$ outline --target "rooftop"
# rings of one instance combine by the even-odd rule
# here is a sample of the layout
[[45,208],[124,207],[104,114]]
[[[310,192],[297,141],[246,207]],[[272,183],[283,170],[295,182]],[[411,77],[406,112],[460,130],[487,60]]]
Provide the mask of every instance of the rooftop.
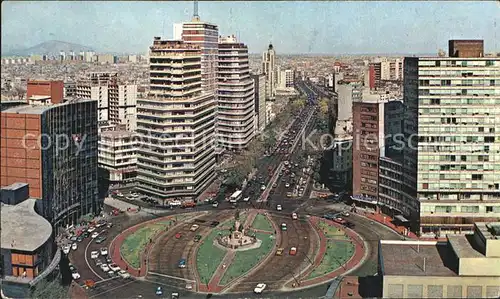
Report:
[[115,139],[122,138],[129,138],[134,136],[135,134],[136,133],[124,130],[112,130],[108,131],[104,131],[100,133],[101,136]]
[[455,253],[458,258],[484,258],[485,256],[480,252],[473,247],[473,243],[470,236],[454,236],[448,235],[448,240]]
[[31,198],[16,205],[11,205],[1,204],[1,248],[6,249],[33,252],[45,243],[50,237],[52,233],[52,226],[47,220],[35,212],[34,208],[36,200]]
[[29,184],[24,183],[16,182],[12,184],[1,188],[3,190],[18,190],[18,189],[26,186]]
[[27,105],[17,106],[3,110],[2,113],[7,113],[28,114],[40,114],[40,115],[53,108],[53,107],[67,105],[79,102],[96,101],[94,100],[78,98],[74,99],[64,102],[65,103],[46,105]]
[[419,276],[458,276],[458,266],[456,257],[451,247],[447,243],[424,241],[381,241],[381,252],[383,259],[384,275],[389,275],[402,276],[406,275]]

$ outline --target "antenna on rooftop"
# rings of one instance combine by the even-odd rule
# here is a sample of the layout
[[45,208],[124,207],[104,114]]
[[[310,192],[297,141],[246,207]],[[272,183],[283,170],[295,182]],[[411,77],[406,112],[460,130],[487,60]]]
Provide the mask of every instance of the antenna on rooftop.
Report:
[[198,1],[195,0],[194,3],[193,19],[194,18],[199,18],[198,9]]

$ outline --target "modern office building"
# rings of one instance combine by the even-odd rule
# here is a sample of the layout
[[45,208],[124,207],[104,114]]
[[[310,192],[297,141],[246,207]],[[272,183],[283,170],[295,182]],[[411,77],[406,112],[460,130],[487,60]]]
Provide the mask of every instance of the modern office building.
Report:
[[265,129],[266,125],[266,95],[265,74],[253,74],[252,77],[254,81],[254,97],[255,99],[254,104],[255,110],[255,114],[257,118],[257,124],[256,131],[261,132]]
[[268,48],[262,55],[262,70],[266,77],[266,100],[274,100],[276,95],[277,79],[277,71],[275,59],[276,55],[274,48],[271,43]]
[[382,298],[500,298],[500,222],[473,223],[473,234],[465,236],[454,236],[448,235],[446,241],[416,241],[382,240],[379,244],[378,276],[382,277]]
[[333,144],[334,142],[331,175],[331,182],[333,187],[343,191],[351,189],[352,184],[353,156],[353,134],[352,119],[350,120],[337,120],[335,126]]
[[35,80],[27,80],[27,94],[26,96],[28,101],[34,98],[42,96],[43,97],[49,97],[49,102],[53,104],[63,103],[64,89],[64,85],[63,81],[57,81]]
[[199,45],[177,41],[167,41],[155,36],[154,42],[150,49],[150,93],[147,98],[138,100],[137,132],[140,138],[137,161],[138,169],[137,179],[139,191],[154,198],[162,200],[169,200],[177,198],[194,199],[214,180],[216,174],[215,169],[215,121],[217,105],[213,93],[203,92],[202,83],[202,51]]
[[15,107],[2,111],[1,124],[2,133],[1,138],[1,186],[7,186],[16,183],[29,183],[29,197],[37,199],[37,210],[57,228],[61,226],[76,223],[80,216],[90,213],[96,213],[102,208],[98,200],[97,185],[97,102],[90,100],[74,100],[63,103],[45,106],[40,105],[34,106],[27,105]]
[[218,103],[217,128],[218,136],[217,135],[218,146],[230,150],[240,150],[246,148],[255,135],[254,119],[255,113],[254,82],[250,76],[248,60],[248,50],[247,46],[239,42],[234,35],[226,37],[220,37],[219,42],[218,71],[217,69],[218,83],[218,89],[217,93]]
[[483,57],[483,41],[465,40],[467,41],[450,41],[450,57],[405,57],[404,100],[408,112],[405,118],[405,134],[410,146],[405,147],[404,154],[403,189],[407,200],[416,203],[420,217],[419,227],[422,233],[434,233],[438,235],[447,232],[463,232],[472,231],[474,221],[493,221],[500,217],[500,59],[496,57]]
[[137,141],[134,137],[134,133],[126,130],[114,130],[99,133],[98,154],[98,163],[100,168],[106,170],[109,174],[109,183],[129,183],[135,180],[137,172]]

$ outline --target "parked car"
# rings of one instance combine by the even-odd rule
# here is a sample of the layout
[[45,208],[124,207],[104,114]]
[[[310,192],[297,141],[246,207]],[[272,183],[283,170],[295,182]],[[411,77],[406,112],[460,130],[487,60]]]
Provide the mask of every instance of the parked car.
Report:
[[97,237],[95,241],[97,243],[95,244],[100,244],[106,240],[106,236],[101,236]]
[[72,271],[72,277],[75,281],[76,280],[80,279],[81,276],[80,275],[78,272],[74,271],[73,273]]
[[107,272],[108,277],[112,278],[113,277],[117,276],[116,275],[114,271],[111,270]]
[[107,264],[103,264],[100,266],[102,271],[107,273],[108,271],[109,273],[110,269],[108,265]]
[[266,284],[262,283],[259,283],[254,289],[254,293],[259,294],[261,294],[264,290],[266,288]]
[[124,270],[119,270],[117,274],[122,278],[126,279],[130,278],[130,274]]
[[199,225],[195,224],[193,224],[190,229],[190,231],[194,231],[193,232],[197,230],[199,227]]
[[215,208],[217,208],[219,204],[216,200],[215,202],[212,203],[212,207]]
[[276,208],[277,211],[282,211],[282,206],[281,205],[277,205]]
[[111,263],[110,265],[109,263],[109,268],[113,271],[117,272],[121,270],[121,269],[117,264],[113,263]]
[[298,217],[297,213],[293,212],[295,213],[292,213],[292,218],[293,220],[297,220],[298,218]]
[[68,244],[67,246],[63,246],[62,249],[63,253],[65,254],[69,254],[71,248]]
[[91,236],[92,239],[94,239],[98,237],[99,235],[99,233],[97,232],[93,232]]
[[76,251],[78,246],[76,242],[72,244],[71,249],[74,251]]
[[277,257],[278,256],[282,256],[284,249],[285,248],[278,248],[276,252]]
[[91,254],[91,259],[97,259],[99,256],[99,252],[97,251],[92,251]]
[[100,254],[103,256],[108,255],[108,251],[106,247],[105,249],[104,247],[100,249]]

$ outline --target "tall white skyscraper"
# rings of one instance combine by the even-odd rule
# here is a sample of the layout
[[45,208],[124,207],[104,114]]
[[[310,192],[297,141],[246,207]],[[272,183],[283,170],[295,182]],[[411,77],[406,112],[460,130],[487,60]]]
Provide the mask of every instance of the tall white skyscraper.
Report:
[[275,61],[275,52],[272,44],[270,44],[267,51],[264,52],[262,56],[262,66],[263,72],[266,76],[266,99],[271,100],[275,100],[277,81],[277,73]]
[[234,35],[227,37],[220,37],[219,42],[218,79],[218,121],[217,125],[218,137],[218,141],[220,146],[227,149],[244,149],[253,138],[255,133],[254,120],[255,114],[254,91],[254,82],[250,75],[247,46],[239,42]]
[[156,37],[150,51],[150,93],[147,98],[138,100],[137,132],[141,136],[137,158],[138,172],[137,178],[139,191],[158,200],[172,200],[177,198],[192,199],[200,195],[215,178],[215,152],[214,148],[215,134],[215,120],[217,104],[212,93],[203,92],[202,83],[202,51],[199,45],[188,44],[182,41],[166,41]]

